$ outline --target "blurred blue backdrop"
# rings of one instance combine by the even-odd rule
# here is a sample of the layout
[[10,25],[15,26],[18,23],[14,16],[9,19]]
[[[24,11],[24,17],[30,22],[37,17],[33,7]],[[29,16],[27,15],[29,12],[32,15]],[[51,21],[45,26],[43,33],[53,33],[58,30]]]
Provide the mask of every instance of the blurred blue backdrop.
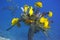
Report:
[[[42,12],[45,12],[43,11],[47,12],[51,10],[53,11],[53,17],[50,19],[54,21],[55,22],[51,24],[51,28],[48,32],[49,36],[50,36],[51,40],[60,40],[60,0],[0,0],[0,37],[7,38],[9,38],[11,40],[28,40],[28,34],[29,26],[28,26],[23,23],[21,23],[21,28],[17,28],[17,26],[16,26],[9,31],[7,31],[5,30],[11,26],[11,22],[10,24],[12,18],[16,17],[20,17],[20,15],[22,12],[23,11],[19,8],[22,7],[26,4],[31,5],[29,6],[34,6],[34,3],[37,1],[41,1],[43,3],[43,7],[39,10]],[[35,34],[33,39],[36,40],[47,40],[46,36],[41,32],[39,32]],[[8,9],[8,6],[12,6],[15,10],[16,6],[17,8],[15,12],[16,13],[12,13],[12,11],[11,10],[7,10],[1,9],[7,7]],[[12,8],[12,10],[13,10],[13,9]],[[13,15],[14,15],[14,16],[13,17]],[[1,39],[0,38],[0,40],[1,40]]]

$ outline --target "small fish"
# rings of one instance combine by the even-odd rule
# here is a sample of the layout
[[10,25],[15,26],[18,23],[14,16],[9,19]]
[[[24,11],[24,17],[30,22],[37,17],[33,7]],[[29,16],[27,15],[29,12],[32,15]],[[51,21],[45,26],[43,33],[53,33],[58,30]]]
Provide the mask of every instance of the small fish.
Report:
[[42,2],[36,2],[35,5],[36,6],[40,8],[42,8]]
[[50,10],[48,16],[51,17],[53,16],[52,10],[51,12]]
[[29,10],[29,15],[32,16],[34,12],[33,9],[32,5]]
[[11,22],[11,27],[10,27],[6,30],[8,31],[14,27],[16,24],[18,28],[19,26],[20,28],[19,18],[13,18]]
[[40,19],[40,23],[44,23],[45,19],[45,17],[41,17]]
[[12,26],[17,24],[19,22],[19,18],[13,18],[11,22],[11,24]]
[[50,28],[49,23],[49,21],[45,21],[44,26],[45,29],[49,29]]
[[28,10],[29,6],[28,5],[24,5],[24,12],[25,14]]

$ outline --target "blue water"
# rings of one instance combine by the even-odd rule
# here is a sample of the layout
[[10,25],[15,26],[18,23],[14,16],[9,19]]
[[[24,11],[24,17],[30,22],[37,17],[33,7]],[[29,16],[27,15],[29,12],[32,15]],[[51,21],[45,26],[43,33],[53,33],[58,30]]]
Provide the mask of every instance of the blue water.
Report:
[[[42,12],[45,12],[43,11],[48,12],[50,10],[54,11],[53,12],[53,17],[49,20],[53,20],[53,24],[52,22],[51,27],[48,32],[49,35],[51,40],[60,40],[60,0],[0,0],[0,37],[8,39],[13,40],[28,40],[28,34],[29,26],[28,26],[23,23],[21,23],[21,28],[19,28],[16,26],[9,31],[7,31],[5,30],[11,26],[11,22],[10,24],[12,18],[17,17],[19,18],[21,13],[22,13],[22,9],[21,11],[20,7],[22,7],[26,4],[31,5],[29,6],[34,6],[34,3],[37,1],[41,1],[43,3],[43,7],[39,10]],[[33,39],[36,40],[47,40],[46,36],[41,32],[39,32],[35,34]],[[4,10],[1,8],[7,7],[10,6],[11,6],[15,9],[17,6],[18,8],[15,12],[16,13],[12,13],[12,11],[10,10]],[[14,15],[14,16],[13,17],[13,15]],[[4,39],[4,40],[5,40],[6,39]],[[0,39],[1,40],[1,38]]]

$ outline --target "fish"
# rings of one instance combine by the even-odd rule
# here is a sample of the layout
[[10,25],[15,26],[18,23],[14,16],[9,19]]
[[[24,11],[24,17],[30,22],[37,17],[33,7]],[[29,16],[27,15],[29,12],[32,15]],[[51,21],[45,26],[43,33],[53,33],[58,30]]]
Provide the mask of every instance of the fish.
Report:
[[13,18],[11,22],[11,27],[10,27],[6,30],[8,31],[14,27],[16,24],[18,28],[20,27],[19,18]]
[[52,10],[51,12],[50,10],[48,16],[51,17],[53,16]]
[[27,13],[29,7],[26,3],[24,6],[24,11],[23,9],[24,13]]
[[32,16],[34,12],[33,9],[32,5],[31,7],[30,5],[29,11],[29,15]]
[[35,6],[39,7],[37,8],[42,8],[42,2],[39,2],[39,1],[35,3]]
[[13,18],[11,22],[11,24],[12,26],[17,24],[19,22],[19,18]]

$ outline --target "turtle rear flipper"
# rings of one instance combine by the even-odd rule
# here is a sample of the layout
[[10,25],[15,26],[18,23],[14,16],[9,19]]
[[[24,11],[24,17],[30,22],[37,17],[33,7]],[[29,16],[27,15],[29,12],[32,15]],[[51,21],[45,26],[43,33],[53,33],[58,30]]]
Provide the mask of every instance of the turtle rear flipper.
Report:
[[51,40],[47,32],[45,31],[44,30],[44,34],[47,38],[47,40]]

